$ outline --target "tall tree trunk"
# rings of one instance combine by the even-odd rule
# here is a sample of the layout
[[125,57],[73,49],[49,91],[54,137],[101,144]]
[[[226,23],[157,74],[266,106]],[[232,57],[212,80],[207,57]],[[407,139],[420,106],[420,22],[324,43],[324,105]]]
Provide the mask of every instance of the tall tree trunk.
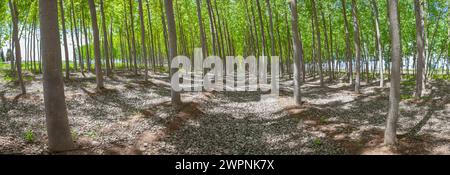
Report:
[[100,48],[99,33],[98,26],[97,22],[96,9],[95,5],[94,0],[89,0],[89,7],[91,16],[92,28],[94,39],[94,48],[95,62],[96,78],[97,88],[98,90],[102,90],[104,87],[103,80],[103,76],[101,64],[101,59],[100,61],[101,55]]
[[250,1],[250,6],[252,14],[252,22],[254,30],[255,36],[254,36],[256,43],[256,52],[257,56],[261,55],[261,51],[259,47],[259,41],[258,28],[256,22],[256,17],[255,15],[253,3],[255,1]]
[[61,69],[62,65],[61,56],[61,50],[59,38],[58,19],[57,0],[39,0],[40,30],[40,32],[42,47],[43,65],[44,69],[43,74],[44,100],[46,119],[47,131],[49,142],[49,151],[56,152],[67,151],[74,148],[72,138],[70,131],[65,100],[63,79],[61,75]]
[[357,7],[356,0],[352,0],[352,14],[353,18],[354,34],[354,44],[356,55],[356,68],[355,87],[355,91],[356,93],[360,93],[360,84],[361,76],[360,78],[361,70],[360,72],[361,64],[361,50],[360,35],[359,26],[358,11]]
[[88,32],[86,28],[85,17],[84,10],[82,10],[82,24],[84,32],[84,36],[85,40],[86,48],[87,69],[90,73],[91,71],[91,59],[90,50],[89,41]]
[[166,23],[165,12],[163,7],[163,3],[162,0],[159,0],[160,5],[161,9],[161,17],[163,30],[164,38],[165,49],[166,53],[166,57],[168,65],[169,70],[170,68],[169,47],[168,49],[169,45],[168,40],[167,27]]
[[202,16],[201,9],[201,0],[196,0],[197,12],[198,21],[200,30],[200,35],[202,47],[202,51],[203,57],[207,56],[208,50],[207,45],[205,32],[203,26]]
[[332,67],[331,64],[331,55],[329,43],[328,36],[328,32],[326,24],[325,17],[323,10],[322,9],[321,14],[323,25],[325,40],[325,47],[328,55],[326,56],[328,56],[327,60],[328,66],[327,65],[328,69],[329,80],[330,82],[332,81],[331,68]]
[[417,55],[416,82],[416,86],[415,97],[418,98],[422,97],[423,89],[425,82],[425,77],[426,71],[424,70],[425,68],[425,34],[424,27],[423,14],[422,1],[420,0],[414,0],[416,28],[416,37]]
[[387,120],[387,124],[385,134],[384,143],[387,145],[395,145],[397,142],[396,134],[397,122],[399,114],[400,90],[400,70],[402,50],[401,46],[400,29],[400,20],[398,14],[398,0],[389,0],[388,9],[389,13],[390,31],[392,54],[391,52],[392,61],[390,93],[390,98],[389,103],[390,101],[389,114]]
[[[36,72],[37,71],[36,66],[36,28],[37,22],[35,21],[33,25],[34,26],[33,29],[33,49],[32,47],[33,53],[33,70]],[[36,19],[38,16],[37,15],[33,18]]]
[[130,10],[130,23],[131,27],[132,43],[132,53],[134,65],[134,74],[137,75],[138,75],[137,59],[136,50],[136,44],[134,28],[134,21],[133,8],[133,4],[132,0],[129,0]]
[[16,4],[14,0],[9,0],[9,4],[12,16],[13,30],[13,34],[12,36],[14,45],[15,53],[15,61],[17,72],[18,80],[21,88],[22,94],[26,94],[26,91],[22,76],[21,56],[20,41],[19,43],[18,31],[19,15]]
[[150,5],[148,0],[146,0],[146,4],[148,11],[148,21],[150,36],[150,42],[151,44],[150,49],[150,53],[152,58],[152,62],[153,72],[157,71],[156,70],[156,66],[155,51],[155,47],[154,43],[155,43],[154,39],[153,30],[152,18]]
[[[215,14],[213,12],[213,17],[217,16],[217,20],[214,21],[215,27],[217,30],[216,35],[216,39],[218,46],[219,56],[222,58],[224,58],[224,46],[223,35],[221,23],[217,2],[217,0],[214,0]],[[215,17],[214,19],[216,19]],[[181,25],[180,27],[182,27]]]
[[[13,76],[14,74],[15,76],[15,64],[14,47],[14,42],[13,37],[10,37],[9,43],[10,45],[10,56],[9,54],[10,62],[10,68]],[[14,33],[13,27],[12,23],[11,25],[10,23],[10,36],[13,36],[13,31]],[[9,5],[12,10],[13,7],[11,2],[9,2]]]
[[[104,54],[103,54],[105,58],[106,66],[106,76],[110,76],[112,75],[111,70],[109,56],[109,49],[108,45],[109,45],[108,41],[108,37],[106,25],[106,19],[104,11],[104,5],[103,0],[100,0],[100,6],[102,21],[103,40],[103,44]],[[133,27],[132,30],[134,29]]]
[[[213,18],[213,14],[212,10],[213,11],[211,6],[211,2],[210,1],[212,0],[206,0],[208,9],[208,14],[209,18],[210,28],[212,43],[212,51],[213,55],[214,55],[218,54],[216,52],[216,46],[215,31]],[[205,57],[207,56],[206,54]]]
[[259,20],[260,24],[260,29],[262,40],[261,39],[262,43],[262,56],[265,56],[266,54],[266,42],[264,28],[264,24],[262,16],[261,6],[259,2],[261,0],[256,0],[257,7]]
[[76,46],[78,54],[80,70],[83,76],[84,76],[84,67],[82,54],[81,50],[80,39],[78,29],[76,16],[75,7],[73,3],[73,0],[71,0],[72,6],[73,6],[72,13],[73,24],[74,28],[75,38],[76,42],[74,43]]
[[[275,50],[275,40],[274,36],[273,21],[272,9],[271,7],[270,0],[266,0],[266,5],[268,10],[269,16],[269,23],[270,27],[269,27],[271,43],[271,57],[276,55]],[[270,63],[271,63],[270,59],[269,62]]]
[[[332,81],[335,77],[335,59],[334,55],[333,38],[333,28],[331,14],[329,14],[329,26],[330,32],[329,30],[330,34],[329,32],[330,38],[330,53],[331,55],[330,54],[331,66],[331,79]],[[338,51],[337,49],[336,52]]]
[[293,36],[294,60],[295,64],[294,81],[294,98],[297,105],[301,105],[301,81],[302,83],[301,76],[302,69],[303,59],[303,49],[300,31],[298,29],[298,18],[296,0],[289,0],[292,17],[292,32]]
[[311,0],[312,6],[313,15],[315,28],[317,37],[317,55],[319,68],[320,86],[322,87],[324,86],[323,75],[322,55],[321,50],[321,38],[319,22],[317,14],[316,5],[315,0]]
[[127,6],[125,2],[125,0],[123,4],[124,10],[124,24],[125,24],[124,28],[126,37],[126,47],[128,54],[128,58],[126,62],[126,67],[129,69],[127,70],[131,70],[132,60],[131,46],[130,41],[130,35],[127,14]]
[[[167,19],[168,34],[169,44],[169,58],[172,59],[177,56],[177,39],[175,22],[173,10],[173,5],[172,0],[166,0],[165,3],[165,8]],[[171,89],[171,94],[172,104],[176,106],[181,104],[181,102],[180,93],[176,91],[173,89]],[[170,72],[170,76],[171,78],[173,74],[178,71],[178,68],[171,68],[170,64],[169,62]]]
[[110,64],[111,72],[113,72],[115,68],[115,60],[114,49],[113,30],[113,17],[111,17],[110,20],[110,31],[109,29],[110,35],[109,33],[110,41],[109,39],[110,43],[109,45],[110,57]]
[[376,0],[371,0],[371,1],[373,8],[373,12],[375,20],[374,19],[375,23],[376,46],[377,56],[379,60],[379,65],[380,69],[379,74],[380,72],[380,82],[379,86],[382,87],[384,87],[384,67],[383,52],[382,48],[381,37],[379,19],[379,13],[377,4]]
[[345,33],[345,37],[346,49],[345,54],[347,61],[348,76],[347,77],[349,81],[350,84],[353,84],[353,71],[352,56],[350,44],[349,23],[348,25],[348,23],[346,9],[346,0],[342,0],[343,7],[344,25]]
[[74,34],[74,22],[73,17],[74,19],[73,13],[75,6],[74,8],[73,0],[71,0],[70,17],[69,15],[70,21],[70,27],[71,35],[72,51],[73,56],[72,59],[75,72],[76,71],[78,66],[77,65],[76,49],[75,45]]
[[59,0],[60,10],[61,15],[61,19],[63,34],[64,49],[65,57],[66,69],[65,71],[66,75],[66,79],[69,79],[70,77],[70,68],[68,46],[67,42],[66,35],[65,21],[63,0]]
[[149,80],[148,79],[148,68],[147,55],[145,39],[145,27],[144,20],[143,9],[142,0],[138,0],[139,6],[140,25],[141,31],[141,43],[142,55],[145,67],[145,81]]

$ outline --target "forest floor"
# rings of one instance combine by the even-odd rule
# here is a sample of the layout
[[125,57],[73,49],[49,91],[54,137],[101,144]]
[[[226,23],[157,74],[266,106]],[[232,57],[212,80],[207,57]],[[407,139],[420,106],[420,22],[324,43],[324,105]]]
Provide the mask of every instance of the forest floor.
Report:
[[[176,108],[170,104],[170,87],[167,74],[152,74],[148,82],[143,82],[143,76],[136,76],[126,73],[117,72],[112,78],[107,78],[105,82],[107,90],[100,92],[95,92],[95,78],[91,73],[84,77],[79,74],[72,74],[71,80],[65,82],[65,93],[72,136],[78,148],[66,154],[234,154],[397,154],[450,154],[450,83],[443,81],[431,81],[428,96],[419,100],[412,99],[410,95],[414,89],[414,81],[405,79],[402,83],[402,101],[400,105],[399,132],[399,146],[395,149],[382,147],[385,122],[387,115],[389,100],[389,88],[379,88],[377,82],[363,85],[361,94],[353,94],[353,87],[348,84],[339,82],[327,83],[325,87],[319,87],[319,81],[310,78],[302,88],[304,104],[300,106],[293,105],[292,92],[293,82],[289,80],[282,80],[279,100],[261,100],[261,92],[207,92],[182,94],[183,105]],[[19,96],[20,89],[17,83],[7,81],[0,74],[0,154],[48,154],[45,121],[42,82],[42,77],[26,73],[25,77],[28,94]]]

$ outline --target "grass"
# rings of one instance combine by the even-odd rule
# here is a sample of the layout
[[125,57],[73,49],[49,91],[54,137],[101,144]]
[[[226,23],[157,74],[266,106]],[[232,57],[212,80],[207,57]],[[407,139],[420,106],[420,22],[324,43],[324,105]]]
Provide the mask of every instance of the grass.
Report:
[[30,130],[25,131],[24,135],[24,139],[27,143],[31,143],[34,142],[35,139],[33,130],[30,129]]
[[313,144],[317,146],[318,146],[322,145],[322,141],[318,138],[316,138],[315,140],[314,138]]
[[77,131],[73,130],[71,130],[71,134],[73,141],[74,141],[78,140],[79,134],[78,135]]

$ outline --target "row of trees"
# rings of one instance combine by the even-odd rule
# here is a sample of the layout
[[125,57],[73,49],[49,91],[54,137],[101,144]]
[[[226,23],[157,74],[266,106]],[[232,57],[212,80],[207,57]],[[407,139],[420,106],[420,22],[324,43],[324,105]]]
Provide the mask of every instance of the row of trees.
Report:
[[[143,70],[147,81],[149,71],[162,71],[170,65],[170,59],[179,54],[192,56],[195,47],[203,47],[203,56],[216,55],[221,56],[241,54],[245,56],[250,55],[281,56],[281,75],[294,75],[295,85],[294,95],[296,103],[301,104],[300,86],[307,74],[313,77],[319,76],[320,86],[325,86],[326,78],[331,81],[343,75],[350,84],[354,84],[356,94],[360,92],[361,80],[371,81],[376,75],[380,81],[380,86],[384,86],[384,73],[389,74],[391,79],[391,104],[386,135],[386,143],[393,144],[395,139],[395,124],[398,111],[400,72],[416,75],[417,86],[415,96],[420,97],[430,76],[444,71],[449,75],[449,43],[450,29],[449,2],[445,0],[378,1],[374,0],[324,1],[308,0],[298,6],[295,0],[290,0],[288,5],[284,0],[248,0],[236,1],[198,0],[136,0],[66,0],[26,1],[8,0],[9,13],[3,9],[7,4],[0,4],[0,12],[8,15],[0,21],[8,20],[12,21],[0,27],[0,44],[9,43],[9,50],[14,52],[14,58],[10,60],[12,68],[21,85],[22,93],[27,93],[22,78],[22,63],[21,39],[25,41],[25,68],[38,72],[43,70],[44,78],[44,89],[57,91],[57,95],[45,93],[46,99],[55,99],[64,97],[63,84],[58,75],[64,69],[66,79],[71,77],[70,71],[95,73],[98,91],[104,89],[103,69],[109,77],[118,69],[131,71],[137,75]],[[53,102],[62,102],[58,100],[46,100],[49,136],[51,149],[64,150],[71,140],[59,138],[66,137],[67,132],[60,132],[67,124],[67,112],[52,113],[51,107],[65,110],[65,105],[54,106]],[[181,103],[180,94],[172,90],[172,100],[175,105]],[[62,36],[63,52],[65,66],[61,64],[60,39],[59,32]],[[177,69],[169,69],[169,73],[173,73]]]

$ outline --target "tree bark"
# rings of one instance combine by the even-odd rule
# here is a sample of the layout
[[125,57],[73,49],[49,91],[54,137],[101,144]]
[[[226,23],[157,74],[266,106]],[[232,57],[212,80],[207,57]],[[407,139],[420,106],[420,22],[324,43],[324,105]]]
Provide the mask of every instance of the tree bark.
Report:
[[70,77],[70,72],[69,57],[67,41],[66,36],[65,20],[64,11],[63,0],[59,0],[60,9],[61,17],[62,28],[64,47],[65,59],[66,65],[66,69],[65,71],[66,75],[66,79],[69,79]]
[[262,56],[265,56],[266,52],[265,54],[266,51],[265,48],[266,50],[266,42],[264,28],[264,24],[262,16],[261,7],[260,3],[258,2],[261,0],[256,0],[257,7],[259,20],[260,22],[260,30],[262,39],[261,43],[262,41]]
[[[106,25],[106,19],[104,11],[104,5],[103,0],[100,0],[100,6],[102,21],[103,40],[103,44],[104,54],[103,54],[105,58],[106,66],[106,76],[111,76],[112,74],[110,65],[109,54],[109,50],[108,45],[109,45],[108,41],[108,37]],[[133,28],[132,29],[133,31]]]
[[313,15],[315,28],[317,39],[317,56],[318,60],[319,70],[320,86],[322,87],[324,86],[323,75],[322,55],[321,50],[321,36],[319,22],[317,14],[316,5],[315,0],[311,0],[312,6]]
[[204,57],[207,56],[208,49],[207,46],[205,31],[204,31],[202,18],[201,7],[201,0],[196,0],[197,12],[198,21],[200,30],[200,35],[202,47],[202,52]]
[[398,116],[399,116],[400,89],[400,70],[402,50],[401,46],[400,29],[400,20],[398,14],[398,0],[389,0],[388,9],[389,13],[390,31],[391,45],[392,49],[391,56],[392,57],[391,80],[389,102],[390,105],[389,110],[389,114],[387,120],[387,124],[385,133],[384,144],[389,145],[395,145],[397,142],[396,132]]
[[[167,18],[168,28],[169,49],[169,58],[172,59],[177,56],[177,39],[175,22],[173,10],[173,5],[172,0],[165,0],[165,9]],[[172,104],[176,106],[181,104],[181,102],[180,93],[176,91],[173,89],[171,89],[171,94]],[[172,77],[173,74],[178,71],[178,68],[170,68],[170,77]],[[170,63],[169,62],[169,67],[170,67]]]
[[132,53],[134,65],[134,74],[137,75],[138,75],[137,59],[136,50],[136,44],[134,28],[133,5],[132,0],[129,0],[130,10],[130,23],[131,27],[132,43]]
[[300,31],[298,29],[298,18],[296,0],[291,0],[289,1],[292,17],[292,32],[293,36],[294,60],[295,64],[294,81],[294,99],[297,105],[301,105],[301,86],[302,78],[301,76],[303,60],[303,49]]
[[[269,27],[271,43],[271,56],[275,56],[276,55],[275,50],[275,45],[276,47],[275,43],[273,22],[273,17],[272,10],[270,2],[270,0],[266,0],[266,5],[268,10],[269,16],[269,21],[270,27]],[[270,64],[270,59],[269,62]]]
[[326,56],[328,56],[327,60],[328,66],[327,65],[328,69],[328,73],[330,83],[332,81],[331,68],[332,67],[331,64],[331,55],[329,43],[328,37],[328,33],[326,24],[325,17],[323,10],[322,10],[321,14],[323,25],[325,40],[325,47],[328,55]]
[[360,84],[361,76],[360,78],[361,70],[360,72],[361,66],[361,50],[360,35],[359,26],[358,11],[356,3],[356,0],[352,0],[352,14],[353,18],[354,34],[354,44],[356,56],[356,68],[355,87],[355,93],[360,93]]
[[72,59],[75,72],[76,71],[78,66],[77,65],[76,49],[74,37],[74,24],[73,15],[74,7],[73,0],[71,0],[71,6],[69,20],[70,18],[70,27],[71,35],[72,51],[73,56]]
[[97,89],[100,90],[104,89],[103,76],[101,64],[101,59],[100,61],[101,55],[100,48],[99,33],[98,26],[97,22],[96,9],[95,5],[94,0],[89,0],[89,6],[91,17],[92,27],[94,39],[94,47],[95,63],[96,77]]
[[[216,46],[215,31],[213,18],[213,14],[210,0],[206,0],[208,9],[208,13],[209,17],[210,28],[212,44],[212,51],[213,55],[216,55]],[[207,56],[206,54],[205,56]]]
[[146,0],[146,4],[148,11],[148,21],[150,36],[150,52],[152,60],[153,73],[154,72],[156,71],[156,67],[155,50],[154,42],[153,27],[151,15],[151,9],[148,0]]
[[167,27],[166,23],[165,12],[163,7],[163,3],[162,0],[160,0],[161,14],[162,25],[164,37],[164,41],[166,53],[166,57],[168,65],[169,70],[170,68],[170,60],[169,56],[170,58],[169,47],[168,49],[169,45],[168,40]]
[[148,70],[147,55],[145,39],[145,27],[144,20],[143,9],[142,0],[138,0],[139,5],[140,26],[141,30],[141,43],[142,55],[145,67],[145,81],[149,80],[148,79]]
[[426,71],[424,70],[425,68],[425,33],[424,28],[423,13],[422,3],[424,3],[420,0],[414,0],[415,13],[416,29],[416,37],[417,55],[416,82],[416,86],[415,97],[418,98],[422,97],[423,89],[425,82],[425,77]]
[[342,0],[343,8],[344,23],[345,37],[346,49],[345,54],[347,61],[347,66],[348,72],[347,77],[349,81],[350,84],[353,84],[353,67],[352,60],[350,43],[349,26],[347,18],[346,7],[346,0]]
[[61,56],[61,50],[59,38],[58,19],[57,0],[39,0],[40,32],[42,46],[43,66],[43,78],[44,100],[46,119],[47,131],[49,142],[49,150],[52,152],[68,151],[74,148],[72,138],[70,131],[65,100],[63,79],[61,75],[61,69],[62,65]]
[[26,94],[26,89],[23,80],[22,76],[21,55],[20,40],[19,42],[18,30],[19,16],[18,18],[19,13],[18,12],[17,7],[14,0],[9,0],[9,4],[12,16],[13,30],[13,34],[12,36],[14,45],[15,53],[15,61],[17,71],[17,75],[18,79],[21,89],[22,94]]
[[82,12],[82,26],[84,31],[84,35],[86,47],[86,53],[87,69],[90,73],[91,71],[91,65],[90,50],[89,41],[88,32],[86,28],[85,18],[84,11],[83,9]]
[[73,3],[73,0],[71,0],[72,6],[73,6],[72,13],[73,24],[75,36],[75,43],[72,44],[76,45],[76,49],[77,48],[80,70],[83,76],[84,76],[84,64],[81,50],[80,39],[78,31],[77,21],[76,16],[75,7]]
[[376,46],[377,56],[379,60],[379,65],[380,69],[379,74],[380,72],[380,82],[379,86],[382,87],[384,87],[384,66],[383,52],[382,48],[381,37],[379,19],[379,13],[377,4],[376,0],[371,0],[372,5],[373,9],[373,12],[375,20],[374,19],[375,23]]

